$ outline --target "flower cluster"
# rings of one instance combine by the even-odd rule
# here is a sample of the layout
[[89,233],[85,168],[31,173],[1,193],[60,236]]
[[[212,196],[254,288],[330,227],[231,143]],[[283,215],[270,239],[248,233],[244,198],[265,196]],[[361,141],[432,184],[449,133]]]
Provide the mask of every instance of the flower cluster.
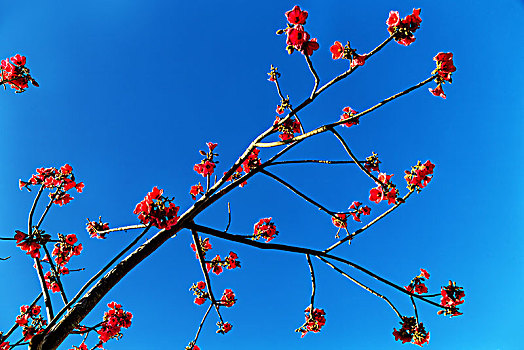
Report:
[[308,332],[312,332],[316,333],[320,332],[322,327],[325,325],[326,321],[325,317],[326,313],[323,309],[315,308],[311,311],[311,306],[308,306],[305,310],[305,314],[306,322],[299,328],[294,331],[298,332],[302,332],[301,337],[304,337]]
[[374,202],[378,204],[379,203],[384,200],[388,200],[388,204],[393,204],[397,202],[398,191],[395,186],[390,180],[393,175],[394,174],[388,175],[385,173],[380,173],[378,177],[379,182],[378,186],[370,190],[370,195],[369,200]]
[[219,328],[216,332],[216,333],[220,334],[224,334],[229,332],[232,328],[232,325],[228,322],[223,323],[220,321],[216,323]]
[[28,341],[35,335],[43,332],[46,325],[47,325],[47,321],[40,315],[41,307],[37,305],[30,307],[28,305],[24,305],[20,307],[20,315],[18,315],[15,322],[19,327],[23,327],[22,333],[24,337],[24,341]]
[[52,255],[55,256],[55,260],[56,264],[60,267],[64,267],[69,261],[72,256],[80,255],[83,249],[82,244],[75,245],[78,240],[75,234],[70,234],[66,236],[58,233],[59,242],[55,243]]
[[430,275],[426,270],[421,268],[421,270],[420,268],[421,273],[413,279],[409,285],[404,287],[406,290],[411,293],[423,294],[428,292],[428,288],[426,287],[424,283],[426,279],[429,279]]
[[228,307],[232,307],[236,302],[235,296],[234,292],[230,289],[225,289],[222,296],[220,300],[221,305]]
[[189,192],[193,200],[196,200],[196,196],[204,193],[204,191],[203,187],[200,182],[196,185],[191,186],[191,188]]
[[377,154],[373,152],[371,156],[367,157],[365,162],[364,164],[364,168],[370,172],[373,171],[380,172],[379,167],[380,162]]
[[273,239],[278,235],[278,231],[276,230],[276,226],[271,220],[273,219],[270,217],[268,218],[262,218],[254,225],[254,229],[253,240],[257,240],[262,238],[266,239],[266,243],[270,242]]
[[420,28],[421,20],[420,16],[421,8],[417,9],[413,9],[412,15],[409,15],[402,19],[400,19],[398,11],[391,11],[387,20],[386,23],[388,26],[388,31],[398,43],[407,46],[414,42],[415,38],[413,34],[416,30]]
[[99,217],[99,221],[98,222],[87,219],[88,223],[86,225],[86,229],[90,235],[91,238],[105,239],[106,237],[106,233],[101,233],[101,231],[104,231],[109,230],[109,225],[108,223],[104,223],[101,221],[101,217]]
[[[209,241],[209,237],[202,240],[201,238],[199,239],[200,247],[203,253],[203,257],[205,258],[206,252],[211,249],[212,249],[212,246]],[[190,245],[193,251],[196,252],[196,258],[199,259],[198,252],[195,244],[194,243],[190,243],[192,244]]]
[[72,346],[74,347],[68,350],[88,350],[87,346],[84,342],[79,345],[81,346],[76,347],[78,346]]
[[72,167],[68,164],[66,164],[59,169],[53,167],[47,168],[37,168],[37,174],[33,174],[31,178],[27,181],[19,180],[19,188],[21,189],[25,187],[29,190],[31,185],[41,185],[45,188],[50,189],[55,189],[55,192],[49,194],[49,197],[54,201],[52,202],[61,206],[68,203],[74,199],[66,192],[74,188],[80,193],[83,191],[84,186],[83,182],[75,183],[75,177],[72,171]]
[[301,10],[299,6],[296,6],[291,10],[285,13],[288,21],[287,28],[283,29],[277,31],[277,34],[281,34],[286,33],[287,37],[286,44],[288,53],[291,54],[296,50],[307,56],[311,56],[316,49],[320,48],[316,38],[310,39],[310,35],[304,29],[303,25],[305,25],[309,12]]
[[1,61],[1,79],[0,84],[8,84],[14,89],[16,93],[20,93],[25,91],[28,86],[28,82],[31,82],[34,86],[38,87],[39,85],[30,74],[30,70],[25,66],[26,62],[26,57],[19,54],[17,54],[14,56]]
[[441,288],[441,300],[440,304],[446,309],[437,311],[438,314],[451,315],[451,317],[456,316],[462,315],[462,313],[458,311],[458,305],[464,303],[464,300],[460,300],[465,296],[465,294],[462,287],[458,287],[455,282],[449,281],[449,285]]
[[360,55],[356,53],[357,49],[352,49],[349,40],[344,47],[341,42],[335,41],[333,45],[330,48],[331,53],[334,60],[341,59],[346,59],[350,60],[350,67],[353,68],[357,66],[363,66],[368,55]]
[[419,160],[417,164],[412,167],[411,171],[405,171],[405,178],[407,182],[407,188],[411,191],[415,191],[420,192],[431,180],[433,176],[433,172],[435,165],[428,160],[423,164]]
[[238,258],[237,254],[233,252],[230,252],[229,255],[224,258],[224,260],[221,260],[220,255],[216,255],[210,262],[206,262],[206,267],[208,272],[212,270],[216,275],[218,275],[223,272],[223,267],[224,267],[230,270],[236,268],[240,268],[241,266],[240,261],[237,260]]
[[[242,167],[238,167],[234,173],[226,180],[229,181],[234,181],[242,177],[243,175],[243,171]],[[240,187],[244,187],[247,183],[247,181],[243,181],[239,186]],[[224,176],[226,173],[228,172],[224,172]]]
[[203,290],[206,288],[206,284],[204,281],[200,281],[190,287],[190,291],[193,291],[193,295],[195,295],[194,303],[198,305],[202,305],[209,297],[209,294]]
[[334,226],[340,229],[346,229],[347,227],[347,215],[344,213],[336,213],[331,219]]
[[145,197],[142,201],[137,204],[133,214],[138,214],[138,219],[144,224],[149,224],[150,223],[154,226],[160,229],[169,229],[178,222],[178,216],[177,216],[179,208],[172,202],[175,198],[169,199],[166,197],[162,196],[164,190],[159,189],[155,186]]
[[[282,118],[282,119],[277,115],[274,123],[275,129],[280,132],[279,138],[284,141],[293,138],[295,133],[301,133],[301,126],[299,121],[294,117],[286,118],[288,119]],[[279,122],[284,119],[286,120],[282,123]]]
[[349,120],[341,125],[346,127],[350,127],[354,125],[358,125],[359,123],[359,117],[355,118],[354,117],[357,113],[356,111],[349,107],[344,107],[343,110],[344,113],[340,116],[340,120],[338,121]]
[[441,52],[432,59],[436,62],[436,69],[431,74],[438,74],[435,80],[438,86],[434,89],[429,88],[428,90],[435,96],[439,96],[445,99],[446,96],[442,88],[442,86],[446,81],[450,83],[452,82],[451,74],[457,70],[453,63],[453,54],[450,52],[447,53]]
[[199,163],[194,165],[194,169],[197,173],[202,175],[204,177],[211,176],[213,173],[216,166],[219,162],[213,159],[214,157],[219,155],[213,152],[217,145],[216,143],[208,142],[205,144],[207,144],[209,151],[207,152],[200,150],[199,153],[206,157]]
[[17,243],[18,248],[19,247],[29,255],[33,258],[40,258],[40,251],[41,245],[47,243],[51,238],[51,236],[47,234],[42,234],[42,231],[34,230],[33,234],[28,235],[21,231],[17,230],[16,229],[16,233],[14,237]]
[[252,170],[261,165],[261,161],[258,156],[259,152],[258,148],[254,148],[249,155],[242,165],[243,169],[246,174],[248,173]]
[[1,342],[0,345],[0,350],[10,350],[11,348],[10,343],[8,342]]
[[99,335],[99,346],[104,343],[113,338],[119,339],[123,336],[121,332],[121,328],[129,328],[131,325],[131,320],[133,316],[130,312],[127,312],[122,309],[121,305],[114,302],[107,304],[110,309],[104,313],[103,323],[102,321],[101,327],[97,332]]
[[398,331],[395,327],[393,333],[396,341],[400,340],[403,343],[410,342],[416,345],[422,346],[424,344],[429,342],[430,334],[425,329],[422,323],[417,323],[415,317],[404,317],[403,315],[401,323],[402,327]]
[[354,201],[348,209],[353,210],[350,213],[355,221],[360,222],[361,222],[360,217],[362,215],[370,215],[371,209],[367,206],[362,206],[362,202]]

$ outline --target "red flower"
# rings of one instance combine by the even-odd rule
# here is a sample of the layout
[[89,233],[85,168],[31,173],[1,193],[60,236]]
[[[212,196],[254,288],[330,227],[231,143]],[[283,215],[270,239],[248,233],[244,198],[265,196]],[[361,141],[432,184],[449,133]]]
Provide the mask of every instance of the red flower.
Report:
[[367,57],[367,55],[359,55],[355,53],[351,61],[350,67],[352,68],[358,66],[363,66]]
[[339,41],[335,41],[333,45],[330,48],[330,50],[332,54],[332,59],[336,60],[344,57],[344,47]]
[[429,88],[428,89],[434,96],[441,97],[444,99],[446,99],[446,96],[442,88],[442,85],[440,84],[439,83],[435,89]]
[[11,57],[11,62],[19,66],[24,66],[26,63],[26,57],[24,56],[19,55],[21,54],[16,54],[15,56]]
[[287,42],[286,40],[287,45],[292,46],[297,50],[301,50],[304,43],[305,42],[309,40],[310,36],[304,29],[301,25],[297,25],[293,27],[289,27],[286,32],[287,34]]
[[[212,246],[209,241],[209,238],[205,238],[203,241],[200,237],[200,246],[202,250],[204,258],[205,258],[206,252],[211,249],[212,249]],[[191,243],[191,247],[194,252],[198,252],[194,243]],[[199,258],[198,253],[196,253],[196,257],[197,259]]]
[[234,292],[230,289],[225,289],[222,296],[220,301],[223,306],[229,307],[233,306],[236,302],[235,296]]
[[214,169],[216,165],[214,162],[207,160],[203,160],[202,163],[196,164],[194,165],[194,169],[197,173],[202,175],[204,177],[212,175],[214,171]]
[[346,214],[342,213],[338,213],[334,215],[336,216],[332,216],[332,222],[335,227],[342,228],[347,228],[347,218]]
[[388,30],[395,40],[400,44],[407,46],[414,42],[415,38],[413,34],[419,28],[422,21],[420,17],[420,9],[413,9],[413,13],[400,20],[398,11],[391,11],[387,20],[386,23],[388,26]]
[[433,176],[433,172],[435,165],[428,160],[423,164],[419,161],[416,165],[412,167],[411,171],[405,171],[405,178],[408,184],[407,188],[411,191],[417,190],[419,192],[430,182]]
[[101,325],[101,327],[98,331],[100,344],[107,342],[110,339],[114,338],[118,339],[122,337],[121,328],[129,328],[131,325],[132,314],[121,309],[121,305],[114,302],[108,304],[109,309],[104,315],[104,320]]
[[449,285],[441,288],[441,294],[442,296],[440,304],[446,309],[442,310],[438,310],[438,314],[451,315],[451,317],[456,316],[462,315],[457,306],[465,302],[461,300],[465,295],[462,287],[458,287],[455,282],[449,281]]
[[295,6],[293,9],[285,13],[285,15],[290,23],[293,24],[302,25],[306,23],[306,20],[308,16],[308,12],[306,11],[301,10],[299,6]]
[[295,133],[301,133],[301,126],[299,121],[293,117],[288,118],[282,123],[279,122],[282,120],[279,116],[276,116],[276,119],[274,123],[276,129],[282,133],[278,136],[281,140],[285,140],[293,138]]
[[403,343],[410,342],[416,345],[422,346],[424,344],[429,342],[429,332],[426,331],[422,323],[418,323],[414,317],[402,317],[402,322],[400,323],[402,326],[400,330],[394,329],[393,334],[396,341],[399,340]]
[[159,189],[155,186],[152,191],[147,194],[143,201],[139,202],[134,210],[134,214],[137,214],[140,221],[146,225],[150,223],[154,226],[160,229],[169,229],[177,223],[178,219],[177,215],[179,208],[172,203],[172,199],[170,200],[167,198],[162,196],[163,190]]
[[301,337],[304,337],[308,332],[312,332],[316,333],[320,332],[322,327],[325,325],[326,321],[325,317],[326,313],[323,309],[315,308],[311,311],[311,306],[308,306],[305,310],[305,314],[306,322],[303,326],[295,331],[302,333]]
[[204,192],[203,187],[200,182],[196,185],[191,186],[191,188],[189,192],[193,200],[196,200],[196,196]]
[[226,322],[222,325],[222,330],[224,333],[228,333],[232,328],[232,325],[230,323]]
[[430,274],[424,269],[421,268],[420,271],[421,271],[421,275],[425,278],[428,279],[430,278]]
[[222,263],[221,259],[219,255],[216,255],[215,258],[212,259],[210,263],[207,263],[207,269],[208,273],[212,268],[214,274],[218,275],[223,272],[223,269],[221,265]]
[[206,300],[205,298],[198,297],[194,299],[194,303],[198,305],[202,305]]
[[237,260],[238,258],[237,254],[233,252],[231,252],[228,254],[230,255],[225,258],[226,265],[228,270],[229,269],[240,268],[240,262]]
[[218,144],[217,143],[207,142],[206,144],[208,147],[210,152],[214,152],[213,151],[217,146]]
[[69,234],[71,235],[67,235],[65,239],[67,244],[73,245],[77,242],[77,238],[75,234]]
[[88,222],[86,225],[86,229],[90,235],[91,238],[105,239],[106,233],[100,233],[100,231],[104,231],[109,230],[109,226],[108,223],[103,223],[101,222],[101,218],[100,216],[99,221],[99,222],[94,221],[90,221],[88,218]]
[[304,42],[300,50],[301,52],[302,53],[307,56],[311,56],[313,53],[315,51],[319,49],[319,45],[316,38],[314,38],[305,42]]
[[196,285],[197,288],[202,290],[202,288],[203,290],[206,286],[205,282],[201,281],[199,281]]
[[394,27],[399,25],[400,23],[399,11],[390,11],[390,13],[386,23],[388,26],[389,27]]
[[242,164],[244,171],[246,174],[260,165],[261,163],[260,159],[258,158],[259,150],[255,147],[251,152],[246,160]]
[[341,124],[346,127],[350,127],[354,125],[358,125],[359,123],[359,117],[355,118],[352,117],[358,113],[350,107],[344,107],[343,110],[344,113],[340,116],[340,120],[339,121],[350,119],[348,122]]
[[254,232],[253,239],[256,240],[262,238],[266,239],[266,243],[270,242],[278,233],[275,224],[271,222],[272,218],[270,217],[268,218],[264,218],[259,220],[254,226]]

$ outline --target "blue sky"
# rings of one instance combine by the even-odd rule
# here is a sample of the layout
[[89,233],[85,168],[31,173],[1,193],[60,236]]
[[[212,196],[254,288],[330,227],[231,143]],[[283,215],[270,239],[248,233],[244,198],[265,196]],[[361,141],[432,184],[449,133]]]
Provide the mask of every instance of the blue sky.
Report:
[[[287,55],[284,38],[274,34],[287,23],[283,14],[297,4],[292,2],[131,1],[35,2],[11,3],[0,12],[1,53],[6,57],[19,53],[27,56],[27,65],[41,85],[20,95],[5,90],[1,97],[0,137],[2,170],[0,185],[2,195],[0,228],[4,237],[25,226],[33,194],[18,191],[18,178],[29,178],[37,167],[70,164],[86,187],[68,206],[53,209],[43,228],[50,233],[77,233],[85,251],[70,266],[87,268],[63,281],[70,295],[135,236],[136,232],[114,233],[105,241],[90,239],[84,229],[86,218],[102,217],[113,226],[138,223],[132,209],[154,185],[165,189],[184,212],[192,203],[188,188],[203,179],[192,170],[206,141],[218,142],[219,174],[241,154],[250,141],[273,122],[279,99],[266,74],[273,63],[282,74],[281,87],[296,106],[309,94],[313,81],[301,54]],[[519,185],[522,163],[523,58],[523,1],[444,1],[405,1],[344,2],[340,1],[303,1],[298,4],[309,12],[306,29],[321,45],[311,58],[324,83],[347,68],[347,62],[333,61],[329,50],[334,41],[349,42],[361,52],[368,52],[388,36],[385,21],[390,10],[399,10],[402,16],[421,6],[423,23],[410,47],[391,43],[341,84],[331,88],[300,114],[306,130],[337,119],[346,105],[360,111],[428,77],[434,67],[433,56],[440,51],[452,51],[457,69],[451,86],[446,85],[447,101],[434,97],[424,87],[364,117],[359,126],[340,130],[359,159],[378,152],[384,171],[395,174],[393,180],[404,194],[403,171],[420,160],[436,163],[434,179],[425,190],[338,253],[403,286],[423,267],[432,274],[427,287],[436,292],[452,278],[465,288],[464,316],[451,319],[436,315],[436,309],[420,305],[420,318],[432,335],[428,349],[518,349],[523,299],[522,189]],[[293,330],[302,324],[310,293],[309,271],[304,257],[280,252],[267,252],[211,238],[215,253],[224,255],[233,249],[239,256],[243,267],[213,278],[215,294],[232,287],[240,300],[223,315],[235,327],[227,336],[215,335],[216,316],[212,314],[197,344],[204,350],[234,348],[316,349],[321,348],[365,349],[413,347],[395,342],[391,333],[398,321],[386,303],[347,281],[319,261],[314,261],[318,279],[316,304],[326,310],[327,323],[321,333],[300,338]],[[192,339],[205,308],[194,305],[189,286],[203,277],[189,245],[191,236],[186,230],[167,243],[118,284],[85,322],[94,324],[102,318],[106,302],[117,301],[134,314],[133,325],[119,342],[108,343],[108,349],[183,348]],[[222,229],[227,224],[227,201],[232,203],[232,232],[249,234],[259,218],[272,216],[280,233],[275,242],[323,249],[333,243],[336,231],[328,216],[292,195],[288,190],[260,175],[216,204],[195,220],[199,223]],[[373,183],[354,167],[295,166],[274,172],[332,209],[343,210],[355,199],[372,206],[372,217],[387,209],[387,204],[371,205],[367,198]],[[11,327],[20,305],[29,303],[39,291],[31,260],[11,243],[1,243],[0,255],[13,257],[0,265],[4,288],[0,289],[0,331]],[[326,135],[306,141],[288,154],[288,159],[311,158],[345,159],[345,154],[338,143]],[[410,301],[389,288],[352,273],[392,299],[405,315],[412,311]],[[63,347],[81,343],[79,338],[71,337]],[[265,160],[272,151],[260,152]]]

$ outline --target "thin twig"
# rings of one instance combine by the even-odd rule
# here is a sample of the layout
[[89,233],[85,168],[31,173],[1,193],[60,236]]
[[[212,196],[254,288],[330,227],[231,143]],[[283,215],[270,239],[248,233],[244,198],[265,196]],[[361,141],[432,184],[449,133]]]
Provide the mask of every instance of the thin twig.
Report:
[[52,304],[45,280],[45,275],[44,277],[42,266],[39,258],[35,257],[34,260],[36,267],[37,273],[44,298],[45,308],[46,306],[47,322],[51,322],[54,317],[53,312]]
[[313,266],[309,254],[306,254],[306,257],[308,264],[310,270],[312,287],[311,298],[311,304],[310,311],[313,312],[314,308],[314,300],[316,291],[316,287],[315,276]]
[[301,192],[291,185],[274,174],[264,170],[260,170],[260,174],[261,173],[272,178],[283,185],[302,198],[308,202],[316,206],[321,210],[332,216],[334,216],[336,213],[328,209],[322,205]]
[[397,208],[409,198],[409,196],[415,191],[410,191],[403,197],[401,201],[399,201],[392,207],[386,211],[366,225],[350,234],[336,243],[324,250],[323,252],[327,253],[345,242],[352,239],[359,234],[363,232],[376,223],[385,217]]
[[410,298],[411,299],[414,310],[416,321],[418,325],[419,322],[418,314],[417,310],[417,307],[415,301],[413,297],[413,295],[411,295]]
[[202,319],[198,329],[196,333],[195,337],[192,343],[194,345],[196,345],[200,332],[208,315],[210,311],[213,306],[213,304],[210,304]]
[[43,191],[44,187],[44,185],[42,184],[34,200],[29,214],[28,221],[28,235],[31,235],[33,231],[32,228],[32,221],[35,209],[36,209],[37,202],[38,202],[41,195]]
[[215,308],[221,322],[224,323],[221,315],[219,309],[219,305],[214,297],[212,290],[210,278],[205,263],[204,257],[204,253],[200,244],[200,239],[196,230],[195,229],[191,229],[193,239],[197,252],[202,272],[206,281],[207,288],[211,303]]
[[147,226],[143,224],[138,224],[136,225],[132,225],[121,227],[109,229],[102,231],[97,231],[98,234],[102,234],[103,235],[111,232],[124,231],[130,230],[133,229],[139,229],[144,228]]
[[[317,160],[309,159],[307,160],[292,160],[273,162],[267,165],[268,166],[280,165],[295,164],[317,163],[318,164],[331,164],[335,165],[346,164],[352,164],[356,163],[354,161],[340,160]],[[366,161],[358,161],[361,163],[366,163]]]
[[[342,120],[328,124],[326,124],[306,133],[284,141],[278,141],[274,142],[264,143],[257,142],[254,146],[263,148],[272,147],[288,144],[328,131],[331,128],[343,124],[361,117],[390,102],[418,88],[419,88],[435,79],[436,75],[433,75],[421,82],[401,92],[391,96],[387,98],[375,105],[362,112],[356,114],[347,119]],[[321,89],[316,93],[319,93]]]
[[314,98],[316,92],[320,81],[319,77],[316,71],[313,66],[310,56],[306,55],[304,55],[308,65],[308,67],[314,77],[315,81],[314,86],[310,95],[311,100],[313,98]]
[[316,257],[331,267],[336,271],[356,284],[366,290],[372,294],[381,298],[387,302],[401,320],[402,320],[402,316],[401,315],[397,309],[388,298],[370,288],[352,277],[346,273],[342,270],[335,266],[331,263],[323,258],[319,256]]
[[331,128],[329,130],[339,141],[352,160],[353,160],[364,173],[378,184],[380,184],[386,191],[387,187],[387,186],[363,166],[354,155],[347,144],[343,138],[335,129]]
[[46,254],[49,263],[54,274],[56,278],[57,283],[60,289],[60,293],[65,306],[66,305],[68,304],[67,296],[66,296],[60,276],[59,271],[55,266],[55,265],[52,260],[52,257],[47,248],[45,242],[42,246]]
[[227,232],[230,226],[231,222],[231,211],[230,202],[228,202],[228,223],[225,230],[223,231],[226,232]]

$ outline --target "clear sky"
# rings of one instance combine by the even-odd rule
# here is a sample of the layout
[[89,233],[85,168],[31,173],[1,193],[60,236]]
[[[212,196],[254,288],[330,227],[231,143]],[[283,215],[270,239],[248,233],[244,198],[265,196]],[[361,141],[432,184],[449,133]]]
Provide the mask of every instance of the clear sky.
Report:
[[[85,181],[85,191],[66,206],[53,208],[43,228],[50,233],[77,233],[85,252],[70,263],[70,268],[87,268],[63,280],[70,295],[135,236],[137,232],[113,233],[106,241],[90,239],[84,228],[86,219],[101,216],[113,226],[139,223],[132,209],[154,185],[165,189],[184,212],[192,203],[188,188],[203,178],[192,170],[208,140],[219,143],[219,175],[239,156],[252,139],[273,122],[279,98],[266,75],[271,64],[279,67],[283,92],[297,106],[311,91],[313,80],[302,55],[285,53],[285,38],[274,34],[287,23],[283,14],[297,4],[309,12],[306,29],[321,45],[311,58],[323,83],[347,69],[347,62],[333,61],[329,50],[334,41],[349,42],[362,53],[369,51],[388,36],[386,21],[390,10],[398,10],[403,17],[419,6],[423,22],[413,45],[405,47],[392,42],[348,79],[329,90],[300,114],[306,130],[338,119],[344,106],[360,111],[428,77],[435,66],[432,57],[440,51],[453,52],[457,69],[451,86],[446,84],[447,101],[433,96],[424,87],[362,118],[360,126],[340,130],[359,159],[378,152],[383,170],[391,174],[402,194],[406,193],[403,171],[419,160],[436,163],[434,179],[421,194],[412,196],[406,205],[336,252],[403,286],[423,267],[431,273],[427,286],[435,293],[452,278],[465,288],[464,316],[450,318],[436,315],[436,308],[419,305],[420,318],[431,334],[429,349],[519,350],[523,305],[523,194],[519,179],[522,173],[524,92],[523,1],[303,1],[299,3],[284,1],[110,1],[69,2],[53,1],[11,2],[0,11],[0,51],[4,58],[20,52],[40,85],[20,95],[7,90],[0,95],[1,172],[0,232],[10,237],[16,229],[24,229],[34,193],[19,192],[17,179],[28,179],[37,167],[71,164],[79,181]],[[335,347],[339,349],[392,349],[415,346],[394,341],[392,332],[399,322],[387,304],[356,286],[319,261],[314,261],[317,274],[317,306],[325,309],[327,322],[321,333],[301,337],[293,331],[302,324],[310,293],[310,275],[304,256],[261,250],[211,238],[214,254],[238,253],[243,268],[212,276],[216,295],[226,288],[234,289],[239,302],[222,313],[234,328],[225,336],[215,334],[216,315],[212,314],[198,342],[201,349],[314,349]],[[203,279],[186,230],[181,232],[123,279],[85,321],[89,325],[100,321],[107,303],[115,299],[134,315],[132,328],[125,330],[123,340],[107,343],[107,349],[183,349],[193,337],[205,308],[194,305],[189,286]],[[227,225],[227,202],[231,201],[232,215],[231,233],[250,234],[259,218],[272,216],[280,233],[274,242],[322,249],[334,243],[336,230],[329,217],[261,174],[199,216],[196,222],[220,229]],[[374,184],[355,167],[308,165],[275,170],[279,175],[330,208],[343,211],[355,199],[372,207],[372,218],[387,209],[387,203],[376,205],[367,199]],[[0,245],[0,257],[13,256],[0,264],[0,331],[12,326],[20,305],[29,303],[39,291],[31,260],[9,241]],[[345,159],[343,148],[327,135],[298,145],[287,159],[312,158]],[[412,315],[410,299],[349,269],[345,270],[391,298],[403,314]],[[69,338],[62,348],[82,342],[79,336]],[[263,151],[260,156],[266,160],[273,151]],[[350,230],[360,227],[352,221]]]

